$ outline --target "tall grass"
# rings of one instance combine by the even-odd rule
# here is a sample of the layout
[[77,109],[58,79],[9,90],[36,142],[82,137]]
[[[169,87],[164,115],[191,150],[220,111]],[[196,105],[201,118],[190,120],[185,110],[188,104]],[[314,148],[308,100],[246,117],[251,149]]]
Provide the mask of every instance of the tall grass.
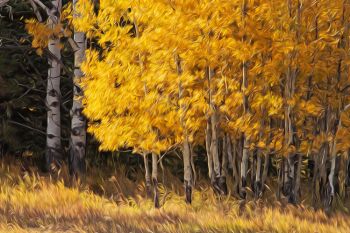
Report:
[[350,217],[344,214],[336,213],[328,216],[321,211],[315,211],[305,207],[281,206],[277,203],[267,203],[263,201],[243,203],[231,197],[216,197],[209,188],[203,188],[194,192],[193,205],[187,205],[178,191],[179,187],[160,187],[162,207],[158,210],[153,208],[152,201],[143,196],[144,188],[142,174],[133,181],[126,179],[122,168],[112,176],[106,177],[93,170],[83,184],[72,187],[61,173],[62,178],[56,180],[38,175],[25,173],[19,176],[20,172],[16,167],[8,167],[3,164],[0,170],[0,232],[121,232],[157,232],[161,233],[198,232],[279,232],[346,233],[350,233]]

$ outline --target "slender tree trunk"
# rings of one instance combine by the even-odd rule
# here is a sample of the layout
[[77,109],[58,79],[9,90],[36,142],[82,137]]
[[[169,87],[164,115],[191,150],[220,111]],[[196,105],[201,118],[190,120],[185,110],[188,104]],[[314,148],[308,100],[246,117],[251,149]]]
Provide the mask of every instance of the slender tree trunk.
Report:
[[192,190],[193,180],[192,173],[191,160],[191,156],[190,145],[188,139],[186,138],[183,144],[183,150],[184,170],[184,179],[185,191],[186,203],[191,204],[192,200]]
[[257,154],[256,170],[255,177],[255,184],[254,186],[255,198],[260,198],[262,193],[262,178],[261,180],[262,172],[262,154],[261,149],[258,149]]
[[232,157],[232,162],[233,188],[233,192],[237,194],[239,194],[239,173],[237,165],[237,148],[236,141],[233,145],[232,142],[232,141],[229,135],[227,135],[227,142],[228,156],[229,158]]
[[335,184],[334,186],[335,181],[335,177],[336,161],[336,156],[333,156],[331,159],[331,165],[330,172],[328,176],[328,184],[329,192],[328,190],[329,196],[326,205],[326,209],[329,209],[331,206],[335,196]]
[[[70,114],[71,114],[71,127],[70,150],[70,171],[73,176],[78,176],[85,172],[85,164],[86,142],[86,119],[82,112],[83,110],[82,99],[83,95],[83,91],[79,84],[79,83],[84,76],[83,72],[81,70],[81,64],[85,59],[85,55],[86,43],[85,34],[81,32],[75,31],[74,34],[74,40],[76,44],[78,49],[74,51],[74,75],[73,82],[74,86],[73,91],[73,103]],[[74,8],[79,0],[73,0],[73,6]],[[72,16],[75,18],[79,17],[75,11]]]
[[214,112],[211,116],[211,120],[212,132],[211,141],[210,152],[212,156],[213,160],[214,173],[213,178],[214,176],[214,180],[213,186],[215,191],[220,194],[224,194],[219,185],[219,180],[221,176],[221,167],[219,158],[218,137],[218,128],[217,130],[218,123],[217,114]]
[[[48,59],[49,68],[48,72],[47,87],[46,103],[47,107],[47,127],[46,134],[47,132],[46,143],[46,163],[48,171],[53,171],[60,167],[60,162],[62,159],[61,132],[60,101],[61,96],[60,89],[61,63],[60,40],[58,38],[51,37],[48,42],[48,49],[52,55]],[[50,18],[48,23],[50,28],[53,28],[57,25],[61,10],[62,5],[61,0],[51,1],[52,5],[52,13],[56,18]]]
[[[180,109],[181,113],[180,120],[181,126],[183,130],[184,138],[182,152],[183,152],[184,172],[184,177],[185,195],[186,203],[191,204],[192,200],[192,194],[193,178],[191,160],[192,160],[191,155],[191,148],[188,136],[187,125],[186,127],[185,121],[186,103],[185,105],[184,103],[180,105]],[[177,72],[179,76],[180,77],[183,71],[182,70],[181,62],[180,57],[176,56],[175,59],[177,68]],[[183,89],[181,80],[179,80],[179,99],[180,101],[183,97],[184,91]]]
[[286,158],[282,157],[279,163],[278,174],[278,183],[277,196],[278,200],[281,200],[281,194],[283,194],[284,190],[283,191],[284,187],[283,186],[286,175],[285,177],[285,159]]
[[295,173],[295,159],[296,155],[294,154],[290,154],[292,155],[289,155],[286,161],[287,162],[286,165],[287,165],[286,169],[288,169],[287,184],[287,192],[286,194],[288,198],[288,202],[294,204],[296,199],[294,191],[295,182],[296,178]]
[[328,142],[325,142],[321,147],[321,151],[320,149],[321,155],[320,154],[321,159],[319,165],[319,187],[320,197],[322,201],[324,201],[326,192],[327,174],[326,165],[328,156],[329,148]]
[[206,131],[206,148],[208,163],[208,174],[212,184],[213,184],[214,179],[213,166],[213,161],[212,156],[210,152],[211,142],[211,125],[210,118],[207,122]]
[[148,198],[152,196],[151,183],[151,177],[149,163],[148,159],[148,155],[145,153],[143,156],[144,161],[145,175],[145,179],[146,193]]
[[152,180],[153,188],[154,200],[154,204],[155,208],[159,208],[160,207],[159,200],[158,181],[158,155],[154,153],[152,153]]
[[262,192],[264,191],[267,178],[270,164],[269,165],[270,156],[269,152],[267,152],[264,157],[264,166],[261,182],[261,186]]
[[346,165],[345,180],[345,188],[349,187],[350,185],[350,149],[348,149],[346,155],[347,155],[346,157],[347,161],[346,159]]
[[241,187],[240,194],[241,198],[246,198],[246,194],[247,176],[248,169],[249,155],[249,140],[244,136],[243,146],[243,150],[241,164],[241,170],[240,168],[241,176],[240,175],[241,183]]
[[288,160],[287,158],[283,158],[283,176],[282,189],[282,193],[284,196],[288,196],[289,188],[289,182],[288,184],[289,178],[289,173],[288,164]]
[[210,133],[210,145],[208,144],[205,146],[211,146],[209,148],[208,164],[209,162],[209,169],[213,168],[210,175],[211,179],[212,186],[215,192],[219,194],[224,194],[224,190],[221,190],[219,182],[221,175],[221,165],[219,155],[219,124],[218,120],[219,116],[217,111],[217,107],[213,101],[212,97],[214,91],[211,85],[214,74],[214,70],[209,67],[208,66],[207,73],[209,88],[209,105],[211,109],[211,115],[208,116],[208,120],[211,123],[207,125],[207,142],[209,138],[209,131]]
[[227,188],[226,179],[228,172],[228,155],[227,144],[226,133],[222,139],[222,146],[221,157],[222,155],[221,164],[221,174],[219,182],[220,189],[222,190],[224,195],[227,195],[228,191]]
[[301,175],[302,159],[302,155],[298,154],[300,155],[297,155],[298,160],[297,161],[297,168],[295,180],[294,194],[295,196],[295,203],[299,203],[300,202],[301,194],[301,187],[300,189],[301,183]]
[[230,169],[234,169],[233,152],[232,144],[231,139],[229,134],[226,134],[225,138],[226,142],[227,152],[228,164],[228,168]]
[[317,194],[319,193],[318,190],[318,182],[317,182],[319,179],[319,157],[321,156],[317,156],[315,153],[314,158],[314,167],[313,171],[312,188],[312,204],[314,208],[316,208],[317,202]]
[[340,110],[338,114],[336,114],[338,119],[338,124],[335,125],[333,131],[333,141],[331,147],[331,154],[330,152],[331,158],[331,165],[330,172],[328,176],[328,188],[327,186],[328,192],[326,193],[330,196],[326,199],[328,199],[328,203],[326,203],[326,209],[330,209],[336,193],[337,192],[336,187],[335,187],[338,182],[336,181],[338,173],[339,167],[338,170],[336,166],[337,162],[337,155],[338,151],[337,146],[337,140],[336,138],[337,132],[341,127]]
[[[248,170],[249,153],[249,149],[250,143],[248,137],[249,136],[244,133],[243,134],[243,144],[242,157],[240,167],[240,177],[241,181],[240,188],[241,188],[240,193],[241,198],[245,199],[246,197],[247,174]],[[243,94],[243,113],[245,114],[249,113],[249,110],[248,97],[245,92],[248,87],[248,62],[243,60],[242,65],[242,80],[241,91]],[[248,6],[248,1],[244,0],[243,0],[242,5],[241,13],[244,26],[245,28],[245,20],[247,13]],[[246,35],[242,35],[242,41],[246,41]]]
[[193,146],[190,145],[190,150],[191,154],[190,159],[191,157],[191,165],[193,176],[193,185],[191,186],[195,187],[197,180],[197,173],[195,167],[194,160],[195,154],[193,150]]

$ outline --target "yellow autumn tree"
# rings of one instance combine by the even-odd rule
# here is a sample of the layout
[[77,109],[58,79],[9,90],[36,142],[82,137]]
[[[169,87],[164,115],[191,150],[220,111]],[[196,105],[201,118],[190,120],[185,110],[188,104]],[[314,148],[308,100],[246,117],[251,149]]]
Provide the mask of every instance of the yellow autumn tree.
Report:
[[[313,183],[323,201],[331,202],[336,192],[336,170],[337,156],[348,151],[349,145],[348,127],[349,123],[348,70],[348,1],[302,0],[253,0],[215,1],[155,0],[149,1],[101,0],[96,15],[92,1],[80,0],[77,8],[81,16],[73,21],[74,27],[84,32],[95,45],[86,51],[87,58],[82,67],[87,78],[82,82],[85,93],[84,112],[90,120],[89,130],[101,143],[100,150],[111,150],[130,147],[136,152],[145,156],[152,153],[153,169],[153,186],[157,186],[156,169],[159,157],[172,149],[180,149],[183,155],[186,201],[190,203],[194,181],[193,150],[196,146],[206,148],[209,176],[213,189],[219,194],[227,194],[226,177],[232,169],[233,191],[243,198],[247,196],[247,186],[249,182],[257,199],[262,196],[272,156],[273,166],[278,168],[278,193],[293,203],[300,203],[302,165],[304,161],[311,160],[315,162]],[[331,168],[329,173],[326,168],[328,163]]]

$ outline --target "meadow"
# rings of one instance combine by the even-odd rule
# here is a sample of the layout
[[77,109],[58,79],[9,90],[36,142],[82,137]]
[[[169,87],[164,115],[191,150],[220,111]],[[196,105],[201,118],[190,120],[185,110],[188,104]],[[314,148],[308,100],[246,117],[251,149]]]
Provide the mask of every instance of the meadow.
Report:
[[[21,172],[18,166],[8,165],[2,163],[0,171],[0,232],[118,232],[122,233],[127,232],[191,233],[238,232],[268,232],[289,233],[293,232],[312,233],[346,233],[350,232],[350,218],[345,207],[327,214],[325,212],[301,205],[296,206],[270,199],[242,201],[229,195],[220,197],[214,194],[210,188],[206,187],[204,181],[198,184],[199,188],[193,193],[193,202],[190,206],[184,202],[184,196],[180,194],[181,184],[178,180],[178,186],[160,186],[160,197],[161,209],[154,209],[152,201],[144,196],[144,186],[141,173],[136,182],[125,177],[122,166],[111,177],[103,176],[97,170],[93,170],[82,183],[71,185],[64,170],[55,178],[41,175],[37,172]],[[173,184],[177,184],[173,179]]]

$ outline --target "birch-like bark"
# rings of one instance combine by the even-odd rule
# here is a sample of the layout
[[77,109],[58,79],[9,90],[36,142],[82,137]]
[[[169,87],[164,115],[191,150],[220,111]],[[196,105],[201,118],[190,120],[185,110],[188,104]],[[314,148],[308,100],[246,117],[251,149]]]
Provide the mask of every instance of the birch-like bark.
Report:
[[[288,101],[293,98],[294,90],[294,76],[292,73],[292,69],[289,65],[287,72],[284,89],[284,95],[286,106],[285,104],[284,125],[284,147],[287,152],[285,155],[286,158],[284,166],[285,166],[284,171],[284,180],[282,190],[283,188],[283,194],[287,197],[289,202],[292,203],[294,202],[295,198],[293,194],[293,185],[295,177],[294,174],[294,154],[289,151],[290,147],[293,143],[293,139],[292,116],[292,108]],[[289,55],[289,56],[291,60],[291,55]]]
[[214,188],[219,194],[223,194],[222,191],[219,186],[219,180],[221,176],[221,167],[219,157],[218,138],[218,128],[217,130],[218,122],[217,115],[214,111],[210,117],[212,130],[211,141],[210,151],[213,161],[214,172],[213,176],[214,180]]
[[145,182],[146,190],[146,194],[148,198],[152,196],[151,191],[152,193],[151,188],[151,177],[149,163],[148,159],[148,155],[146,152],[143,156],[144,161],[145,175]]
[[[248,170],[249,150],[250,143],[248,138],[246,134],[244,132],[243,134],[243,145],[242,158],[240,167],[241,167],[240,171],[241,185],[240,196],[245,199],[246,197],[247,174]],[[248,65],[247,61],[243,61],[242,66],[242,83],[243,101],[243,111],[245,115],[249,112],[248,97],[245,92],[248,86]],[[248,4],[246,0],[243,0],[242,7],[242,19],[245,27],[245,19],[247,12],[247,4]],[[243,36],[241,41],[246,41],[245,36]]]
[[[245,199],[246,197],[247,174],[248,170],[249,154],[249,149],[250,143],[248,138],[246,134],[244,132],[243,135],[243,139],[242,158],[241,163],[240,168],[241,166],[240,173],[241,185],[240,196]],[[245,93],[246,90],[248,86],[248,71],[247,62],[243,62],[242,67],[242,75],[243,73],[242,80],[242,86],[243,98],[243,102],[244,114],[248,113],[249,112],[248,101],[248,97]]]
[[193,181],[191,163],[191,158],[190,145],[188,139],[189,138],[186,138],[183,144],[183,150],[184,170],[184,180],[186,203],[189,203],[189,205],[192,201],[192,189]]
[[193,148],[194,147],[190,145],[190,151],[191,157],[190,155],[191,161],[191,165],[193,177],[192,181],[193,183],[193,185],[191,186],[195,187],[197,180],[197,173],[195,168],[194,159],[195,155],[197,156],[194,151]]
[[[192,194],[193,178],[191,162],[191,150],[190,143],[188,137],[187,126],[186,128],[185,119],[186,105],[183,101],[180,107],[181,114],[180,116],[180,120],[181,126],[183,130],[184,138],[182,150],[183,154],[184,170],[184,177],[185,195],[186,203],[191,203],[192,201]],[[175,59],[176,61],[177,72],[179,76],[179,79],[182,74],[182,70],[181,61],[180,59],[177,55]],[[180,101],[183,97],[184,91],[183,89],[181,80],[179,80],[179,99]]]
[[[338,176],[339,168],[337,168],[337,156],[338,152],[337,145],[337,133],[342,126],[341,117],[341,112],[345,110],[340,108],[336,111],[334,119],[336,121],[332,124],[332,128],[333,140],[331,147],[331,165],[330,172],[328,176],[328,180],[329,198],[326,208],[330,209],[335,196],[336,192],[339,192],[338,187],[336,191],[336,185],[339,186]],[[348,14],[347,9],[349,5],[349,0],[343,1],[343,6],[342,23],[344,31],[342,37],[342,38],[339,42],[338,47],[339,47],[347,51],[349,50],[349,29]],[[348,66],[345,62],[343,65],[343,59],[341,57],[338,63],[337,76],[337,86],[339,86],[342,78],[343,72],[348,79]],[[341,100],[340,106],[344,105]],[[342,69],[343,66],[345,67]]]
[[159,200],[158,181],[158,155],[154,153],[152,153],[152,180],[153,188],[154,200],[154,204],[155,208],[159,208],[160,207]]
[[213,161],[212,156],[210,152],[211,142],[211,123],[210,119],[207,120],[206,131],[206,148],[208,163],[208,174],[211,181],[212,184],[214,179],[213,170]]
[[321,147],[320,154],[319,167],[318,165],[319,173],[319,177],[318,175],[319,181],[319,194],[322,200],[324,199],[326,187],[327,179],[327,173],[326,166],[329,150],[329,145],[326,141]]
[[[73,176],[78,176],[85,172],[85,164],[86,142],[86,119],[82,112],[83,110],[82,99],[83,95],[83,91],[79,84],[84,75],[81,69],[81,63],[85,60],[86,40],[84,32],[74,31],[74,41],[77,46],[77,50],[74,51],[74,59],[73,98],[73,103],[70,114],[71,114],[71,126],[70,149],[70,171]],[[75,10],[76,5],[79,0],[73,0],[73,10]],[[73,17],[78,19],[79,15],[75,12],[73,12]]]
[[262,184],[261,180],[262,170],[262,152],[260,148],[258,148],[257,151],[257,156],[256,161],[257,159],[256,166],[255,181],[254,190],[255,194],[255,198],[260,198],[262,193]]
[[[219,157],[219,153],[218,122],[218,115],[217,110],[212,98],[213,94],[213,90],[211,86],[211,82],[214,75],[214,71],[209,67],[208,68],[207,73],[209,88],[209,105],[211,109],[211,114],[209,117],[208,121],[211,123],[207,125],[207,138],[209,136],[208,132],[210,131],[210,145],[209,149],[210,159],[208,156],[208,162],[212,163],[212,168],[213,168],[210,175],[211,176],[211,180],[212,186],[215,192],[219,194],[223,194],[223,189],[222,191],[219,185],[219,181],[221,174],[221,166]],[[209,126],[210,128],[209,130],[208,128]]]
[[[60,88],[61,66],[61,62],[60,39],[52,36],[48,42],[48,49],[52,56],[49,56],[48,61],[49,67],[48,72],[47,87],[46,100],[47,110],[46,149],[46,153],[45,153],[47,169],[50,171],[54,171],[60,166],[60,162],[62,159],[61,134],[61,121],[60,102],[61,95]],[[53,15],[48,18],[48,26],[53,29],[57,24],[59,19],[62,5],[61,0],[55,0],[51,1],[52,7],[51,11]]]
[[329,193],[326,193],[330,196],[325,200],[327,200],[326,207],[327,211],[331,206],[335,196],[335,171],[336,167],[337,151],[336,144],[336,140],[334,137],[331,149],[331,165],[330,172],[328,176],[328,185]]
[[[285,141],[284,143],[284,147],[287,152],[285,155],[286,159],[286,176],[284,180],[283,185],[284,195],[286,195],[290,203],[295,203],[296,199],[294,191],[295,181],[295,156],[294,152],[291,152],[291,147],[294,143],[293,136],[294,136],[293,123],[293,116],[292,107],[289,101],[294,98],[295,90],[295,84],[297,76],[298,70],[297,68],[293,68],[291,64],[293,60],[294,54],[290,53],[288,57],[290,64],[287,69],[285,82],[284,87],[285,112],[284,115],[284,137]],[[298,1],[296,20],[297,20],[296,35],[296,40],[299,44],[300,32],[299,26],[301,23],[301,10],[302,4]],[[292,15],[292,0],[287,0],[289,15],[291,19],[295,16]]]

